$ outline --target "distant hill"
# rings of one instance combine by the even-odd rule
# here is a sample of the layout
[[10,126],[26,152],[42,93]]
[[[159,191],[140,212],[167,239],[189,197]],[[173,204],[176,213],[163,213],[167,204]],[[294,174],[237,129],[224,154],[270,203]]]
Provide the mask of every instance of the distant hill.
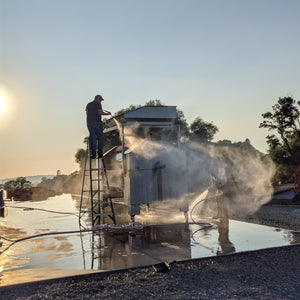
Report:
[[[26,179],[30,181],[33,185],[34,186],[35,186],[40,183],[42,178],[45,177],[49,179],[51,179],[56,175],[37,175],[35,176],[22,176],[27,178]],[[10,178],[0,179],[0,184],[3,184],[10,180],[14,180],[18,177],[13,177],[15,178]]]

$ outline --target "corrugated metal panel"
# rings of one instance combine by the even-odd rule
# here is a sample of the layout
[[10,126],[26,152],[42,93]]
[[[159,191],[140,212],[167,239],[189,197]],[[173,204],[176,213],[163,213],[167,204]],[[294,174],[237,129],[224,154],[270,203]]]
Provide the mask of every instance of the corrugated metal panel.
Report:
[[140,126],[157,127],[167,127],[174,126],[174,123],[170,122],[160,121],[162,122],[156,121],[152,121],[154,122],[148,121],[130,121],[125,124],[131,126],[129,125],[138,124]]
[[145,106],[124,114],[124,118],[127,119],[176,119],[177,117],[176,106]]

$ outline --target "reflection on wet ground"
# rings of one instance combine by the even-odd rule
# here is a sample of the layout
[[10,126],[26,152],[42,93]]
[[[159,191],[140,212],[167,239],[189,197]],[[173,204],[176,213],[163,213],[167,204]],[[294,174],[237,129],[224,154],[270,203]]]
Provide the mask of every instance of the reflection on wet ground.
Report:
[[[13,277],[13,273],[20,274],[20,270],[26,271],[27,277],[29,268],[37,271],[27,280],[35,280],[44,278],[36,275],[39,269],[55,270],[52,276],[59,276],[58,270],[77,270],[78,273],[84,270],[112,270],[144,265],[154,264],[165,261],[170,261],[219,255],[230,253],[299,243],[299,234],[286,230],[231,220],[224,221],[218,220],[212,221],[212,226],[207,227],[196,224],[175,223],[171,224],[145,224],[142,230],[119,230],[115,228],[96,232],[79,232],[79,230],[90,227],[88,214],[82,221],[84,225],[78,223],[78,202],[69,195],[62,195],[38,202],[16,202],[8,204],[8,216],[0,220],[1,240],[3,244],[1,248],[0,267],[1,274],[0,285],[10,284],[5,275]],[[16,243],[3,252],[14,240],[38,234],[53,232],[77,231],[71,234],[58,234],[41,236]],[[70,214],[57,214],[44,211],[23,208],[27,207],[65,212]],[[174,215],[173,220],[169,213],[169,222],[180,220],[180,215]]]

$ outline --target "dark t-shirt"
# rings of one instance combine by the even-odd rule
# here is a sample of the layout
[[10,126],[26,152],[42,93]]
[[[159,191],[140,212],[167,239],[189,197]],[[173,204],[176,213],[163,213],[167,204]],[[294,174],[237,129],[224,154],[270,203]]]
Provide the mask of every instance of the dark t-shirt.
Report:
[[100,103],[96,101],[91,101],[93,102],[88,103],[86,107],[87,115],[87,123],[101,121],[101,115],[99,115],[98,110],[101,110],[102,108],[101,104]]

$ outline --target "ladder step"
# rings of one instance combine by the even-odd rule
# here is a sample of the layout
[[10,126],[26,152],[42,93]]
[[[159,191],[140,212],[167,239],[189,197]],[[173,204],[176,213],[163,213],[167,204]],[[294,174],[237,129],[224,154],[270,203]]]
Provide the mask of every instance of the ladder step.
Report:
[[[93,195],[93,196],[97,194],[97,193],[101,193],[101,192],[105,193],[107,191],[105,190],[99,190],[95,191],[96,190],[92,191]],[[90,190],[83,190],[82,192],[90,193]]]
[[86,169],[85,171],[94,171],[105,170],[105,168],[94,168],[90,169]]
[[103,181],[103,179],[92,179],[92,181]]
[[112,202],[108,201],[101,201],[99,202],[93,202],[94,205],[109,204]]
[[93,214],[94,217],[103,216],[113,216],[113,213],[102,213],[98,214]]
[[94,197],[97,193],[101,193],[101,192],[105,193],[107,191],[103,190],[93,190],[92,193]]
[[98,157],[92,158],[90,157],[91,160],[97,159],[98,160],[103,160],[104,159],[103,155],[102,157]]

